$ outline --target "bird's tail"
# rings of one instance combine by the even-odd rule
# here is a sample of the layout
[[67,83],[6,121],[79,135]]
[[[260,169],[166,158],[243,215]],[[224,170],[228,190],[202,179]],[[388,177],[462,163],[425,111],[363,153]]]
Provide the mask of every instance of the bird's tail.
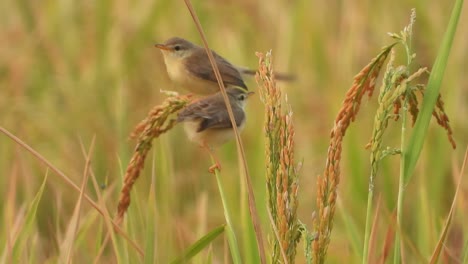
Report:
[[[279,81],[294,81],[296,80],[296,76],[292,75],[293,74],[281,73],[275,72],[274,75],[275,75],[275,79]],[[257,72],[258,71],[246,68],[239,68],[240,73],[244,75],[255,75]]]

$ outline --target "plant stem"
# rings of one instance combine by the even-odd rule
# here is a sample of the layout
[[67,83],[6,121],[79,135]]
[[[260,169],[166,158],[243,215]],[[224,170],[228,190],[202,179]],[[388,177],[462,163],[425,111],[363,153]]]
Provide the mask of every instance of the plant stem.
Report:
[[[229,246],[231,252],[232,260],[234,264],[238,264],[242,263],[236,236],[233,229],[232,222],[228,206],[226,202],[225,194],[222,185],[219,174],[219,170],[215,169],[214,173],[216,177],[217,182],[224,210],[224,214],[226,222],[226,230]],[[212,156],[211,158],[214,163],[214,159]]]
[[374,190],[374,180],[375,172],[373,171],[370,178],[369,183],[368,197],[366,215],[365,236],[363,251],[362,262],[363,264],[367,264],[368,262],[369,243],[370,237],[371,227],[372,205]]
[[401,114],[402,118],[401,139],[401,144],[400,148],[401,154],[400,170],[399,185],[397,203],[397,213],[396,220],[397,218],[395,238],[394,263],[396,264],[401,263],[401,253],[400,251],[401,243],[399,234],[401,229],[403,200],[404,196],[405,186],[406,185],[404,175],[404,170],[406,162],[405,147],[405,140],[406,126],[408,97],[406,95],[404,100]]
[[[408,101],[408,97],[406,95],[403,103],[401,115],[402,119],[401,135],[400,158],[401,156],[400,168],[399,183],[397,203],[397,210],[395,239],[394,262],[396,264],[401,263],[401,246],[400,233],[402,221],[402,210],[404,193],[405,185],[405,173],[404,173],[406,162],[405,140],[406,128]],[[404,44],[405,49],[407,58],[407,71],[409,72],[410,67],[413,59],[411,48],[412,40],[412,24],[413,20],[409,23],[411,28],[409,31],[407,36],[408,38]],[[415,15],[415,12],[413,8],[413,15]]]

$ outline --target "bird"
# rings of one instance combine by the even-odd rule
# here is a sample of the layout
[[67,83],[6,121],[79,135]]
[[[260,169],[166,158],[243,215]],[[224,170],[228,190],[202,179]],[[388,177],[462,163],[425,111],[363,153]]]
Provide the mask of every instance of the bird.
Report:
[[[160,44],[154,45],[161,50],[169,77],[173,82],[195,94],[202,95],[206,95],[213,94],[219,91],[219,86],[207,53],[205,49],[185,39],[178,37],[173,37]],[[240,67],[236,67],[224,58],[213,51],[212,52],[222,78],[225,87],[238,87],[249,90],[243,79],[242,74],[249,75],[255,75],[256,71]],[[294,78],[286,74],[276,74],[277,80],[290,80]]]
[[[219,161],[213,151],[214,148],[222,145],[235,137],[231,121],[229,117],[228,111],[221,92],[216,93],[205,97],[188,105],[179,112],[176,121],[179,123],[184,123],[184,129],[189,140],[197,144],[208,151],[216,163],[209,168],[209,172],[213,173],[216,169],[220,170],[221,166]],[[239,133],[244,128],[246,121],[246,115],[244,111],[247,99],[255,92],[249,92],[242,88],[227,88],[226,91],[232,110]]]

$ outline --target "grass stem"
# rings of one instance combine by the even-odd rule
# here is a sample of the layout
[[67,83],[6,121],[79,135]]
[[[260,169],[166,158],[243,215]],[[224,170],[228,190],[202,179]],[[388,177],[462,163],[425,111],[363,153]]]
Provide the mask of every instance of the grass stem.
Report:
[[367,206],[366,213],[366,217],[365,234],[363,250],[362,261],[363,264],[367,264],[369,260],[368,258],[369,252],[369,245],[370,235],[372,223],[371,219],[372,213],[372,204],[374,192],[374,188],[373,177],[371,177],[369,185],[368,196]]
[[[224,214],[226,222],[226,230],[228,242],[231,253],[232,259],[234,264],[238,264],[242,263],[236,236],[233,228],[232,221],[229,208],[227,204],[225,195],[223,187],[220,179],[219,170],[215,168],[214,173],[217,181],[218,187],[222,202],[224,211]],[[210,153],[212,161],[215,162],[214,158]]]
[[400,148],[401,154],[399,181],[398,195],[397,202],[396,228],[395,238],[394,259],[394,263],[396,264],[401,262],[401,243],[399,234],[402,226],[403,202],[405,187],[406,185],[404,177],[404,170],[406,162],[405,149],[406,140],[405,139],[408,102],[408,97],[405,97],[403,104],[403,110],[401,113],[402,120],[401,135],[401,144]]

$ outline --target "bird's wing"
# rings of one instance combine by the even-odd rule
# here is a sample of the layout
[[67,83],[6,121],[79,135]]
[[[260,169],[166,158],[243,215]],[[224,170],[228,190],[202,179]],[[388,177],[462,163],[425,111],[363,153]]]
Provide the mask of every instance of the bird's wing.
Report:
[[[232,126],[227,110],[226,106],[223,100],[208,100],[204,99],[197,102],[190,104],[179,113],[177,121],[180,122],[197,120],[201,121],[197,132],[200,132],[210,128],[231,128]],[[240,125],[245,118],[245,114],[243,110],[238,107],[234,107],[233,112],[236,120],[236,124]]]
[[[195,75],[203,79],[215,82],[217,81],[213,70],[206,52],[204,49],[200,48],[195,51],[191,56],[189,56],[185,62],[186,66],[186,69]],[[213,52],[218,67],[223,79],[224,85],[231,85],[241,87],[247,90],[247,87],[242,78],[242,77],[237,68],[230,63],[219,55],[217,53]],[[199,63],[200,61],[205,63]]]
[[[198,132],[200,132],[206,129],[213,128],[232,128],[232,124],[230,120],[229,115],[226,108],[222,111],[218,111],[213,113],[210,118],[204,118],[200,125],[199,129],[198,127]],[[241,125],[244,119],[245,119],[245,115],[244,111],[240,108],[235,108],[234,107],[233,112],[237,126]]]
[[184,109],[179,112],[177,120],[179,122],[190,121],[207,118],[210,118],[210,114],[209,109],[213,108],[212,107],[208,101],[209,100],[204,99],[203,100],[197,101],[188,105]]

